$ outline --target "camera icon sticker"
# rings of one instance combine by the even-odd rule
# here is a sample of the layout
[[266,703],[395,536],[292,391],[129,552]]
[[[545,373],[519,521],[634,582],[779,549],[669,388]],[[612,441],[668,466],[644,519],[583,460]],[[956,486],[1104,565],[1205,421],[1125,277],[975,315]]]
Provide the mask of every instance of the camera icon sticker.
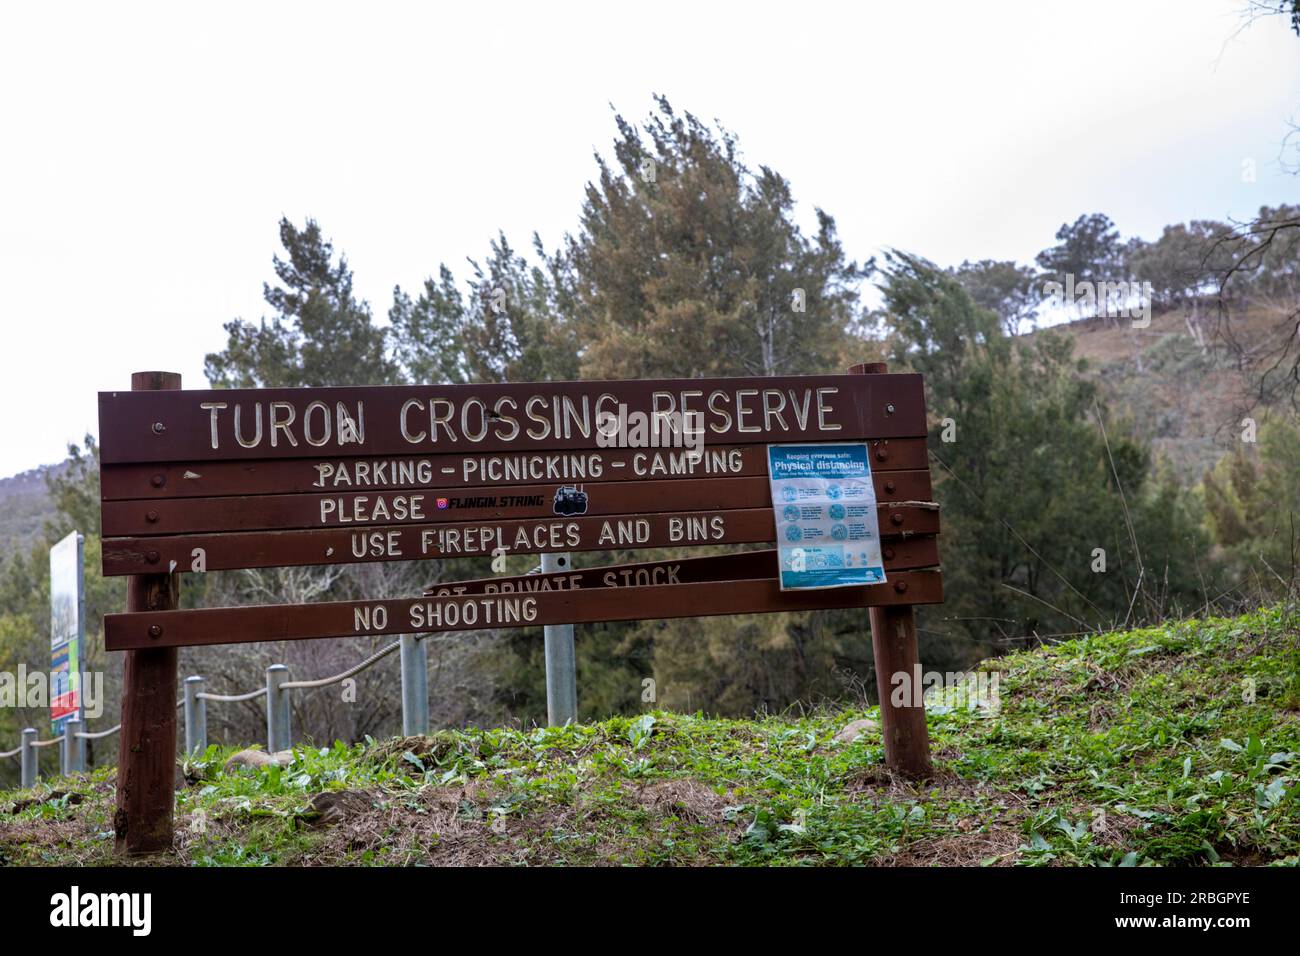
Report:
[[563,516],[572,516],[586,514],[588,506],[588,494],[574,486],[561,486],[555,493],[553,504],[553,510],[556,515]]

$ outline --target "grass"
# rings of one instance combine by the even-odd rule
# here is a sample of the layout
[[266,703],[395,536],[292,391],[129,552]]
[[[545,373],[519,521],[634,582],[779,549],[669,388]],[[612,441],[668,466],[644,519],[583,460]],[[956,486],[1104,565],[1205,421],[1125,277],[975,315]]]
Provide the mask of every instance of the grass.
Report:
[[[885,770],[878,730],[843,743],[835,735],[853,720],[877,716],[871,708],[825,709],[811,716],[735,721],[659,712],[564,728],[478,730],[323,748],[298,747],[288,767],[222,769],[232,749],[214,747],[184,767],[188,783],[178,791],[176,850],[140,865],[718,865],[1296,865],[1300,860],[1300,614],[1276,607],[1239,618],[1196,621],[1080,639],[987,662],[982,668],[999,673],[1000,706],[995,714],[949,703],[928,708],[936,776],[919,784],[896,779]],[[0,792],[0,864],[112,864],[113,770],[106,768],[75,778],[41,782],[35,790]]]

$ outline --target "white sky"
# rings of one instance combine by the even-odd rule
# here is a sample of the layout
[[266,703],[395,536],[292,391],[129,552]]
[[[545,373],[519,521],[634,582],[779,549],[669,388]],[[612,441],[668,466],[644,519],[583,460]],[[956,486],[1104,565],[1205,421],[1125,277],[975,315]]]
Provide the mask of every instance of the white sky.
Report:
[[[279,217],[315,216],[355,268],[357,289],[383,317],[395,283],[414,290],[444,260],[462,277],[465,256],[481,257],[499,228],[521,249],[536,229],[549,247],[574,227],[594,148],[607,150],[615,134],[610,104],[637,122],[650,111],[652,92],[735,131],[750,165],[769,164],[790,178],[806,222],[815,204],[835,215],[849,253],[857,259],[897,245],[949,265],[965,258],[1033,259],[1062,222],[1096,210],[1112,216],[1124,234],[1154,238],[1164,224],[1196,218],[1247,218],[1262,205],[1300,200],[1300,181],[1276,165],[1288,119],[1300,119],[1300,40],[1275,16],[1235,37],[1244,0],[1064,0],[767,4],[659,1],[633,4],[205,4],[12,4],[0,13],[0,477],[62,458],[66,443],[95,428],[97,390],[127,387],[132,370],[179,370],[188,387],[204,387],[203,355],[224,345],[223,321],[266,315],[260,285],[270,278]],[[1243,182],[1242,163],[1256,161],[1257,181]]]

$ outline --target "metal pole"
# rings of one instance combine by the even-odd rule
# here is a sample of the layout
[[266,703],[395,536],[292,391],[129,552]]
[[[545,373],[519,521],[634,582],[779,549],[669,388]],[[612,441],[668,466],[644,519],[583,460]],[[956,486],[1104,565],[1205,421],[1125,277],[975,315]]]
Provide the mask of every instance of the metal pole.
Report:
[[82,719],[78,716],[74,716],[68,721],[65,732],[67,735],[66,746],[70,747],[71,757],[71,766],[66,772],[79,773],[84,772],[87,768],[86,756],[87,752],[87,740],[82,734],[84,729]]
[[28,789],[35,785],[38,769],[37,764],[38,758],[37,749],[33,746],[37,738],[37,731],[33,728],[27,728],[21,731],[21,788]]
[[184,688],[185,749],[188,754],[201,753],[207,749],[206,720],[206,700],[198,695],[203,692],[204,684],[203,677],[195,675],[186,678]]
[[407,736],[426,734],[429,728],[429,714],[427,660],[427,646],[423,640],[412,634],[400,635],[400,654],[403,734]]
[[72,758],[71,749],[72,738],[69,729],[74,718],[70,717],[64,722],[64,729],[59,739],[59,753],[60,775],[65,776],[72,774],[71,763]]
[[[573,625],[548,625],[544,627],[544,648],[548,723],[554,727],[577,721],[576,666]],[[543,553],[541,568],[543,574],[569,570],[572,565],[569,553]]]
[[290,715],[288,691],[281,688],[281,684],[288,680],[288,669],[285,664],[269,665],[266,671],[267,691],[267,728],[268,752],[273,754],[290,748]]

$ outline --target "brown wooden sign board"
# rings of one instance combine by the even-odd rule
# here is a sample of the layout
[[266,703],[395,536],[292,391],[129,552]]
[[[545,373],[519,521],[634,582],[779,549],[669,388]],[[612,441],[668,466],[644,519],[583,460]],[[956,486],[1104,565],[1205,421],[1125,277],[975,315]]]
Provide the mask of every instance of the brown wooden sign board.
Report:
[[[688,558],[674,558],[555,572],[493,577],[454,582],[441,582],[424,589],[425,596],[447,596],[459,594],[502,594],[584,589],[776,578],[778,557],[776,550],[764,549],[744,552]],[[937,538],[930,536],[893,541],[884,548],[884,565],[888,572],[938,567]]]
[[[204,571],[403,560],[427,560],[510,553],[623,550],[773,542],[776,538],[775,518],[771,508],[633,515],[402,525],[356,529],[347,528],[107,538],[103,540],[103,574],[110,576],[172,571]],[[937,506],[909,502],[901,505],[881,504],[878,511],[882,538],[939,533],[939,516]]]
[[[678,481],[606,482],[304,495],[269,495],[102,503],[102,532],[107,537],[369,526],[590,515],[634,515],[651,513],[760,508],[771,506],[770,485],[765,477]],[[929,470],[873,474],[877,501],[930,501],[931,489]]]
[[[722,477],[767,476],[766,450],[762,445],[705,446],[697,461],[685,449],[606,449],[548,452],[379,457],[160,463],[101,465],[101,496],[104,501],[309,493],[337,493],[467,487],[484,485],[511,486],[543,482],[568,483],[626,481],[695,480]],[[929,469],[926,442],[923,438],[871,440],[871,465],[874,472]]]
[[942,583],[939,571],[913,571],[894,574],[889,582],[864,587],[782,592],[776,578],[502,594],[471,594],[378,601],[354,601],[275,606],[258,606],[106,615],[105,642],[109,651],[136,649],[242,643],[253,633],[261,642],[352,636],[376,636],[619,621],[934,603],[942,602]]
[[[171,846],[177,647],[183,646],[859,607],[869,608],[878,683],[918,665],[912,605],[942,602],[937,544],[938,510],[930,498],[923,383],[919,375],[891,375],[879,364],[855,366],[848,375],[406,387],[181,391],[178,374],[149,372],[132,375],[132,391],[99,394],[104,573],[129,576],[127,613],[105,616],[106,648],[126,651],[116,827],[118,847],[137,854]],[[677,558],[600,568],[437,584],[422,598],[177,611],[178,572],[462,557],[474,555],[672,548],[772,542],[776,536],[764,445],[869,442],[887,582],[863,587],[781,592],[775,552]],[[930,769],[924,709],[881,701],[882,734],[888,766],[911,777]]]
[[601,447],[597,426],[603,412],[631,421],[639,415],[657,422],[676,412],[700,413],[705,446],[924,437],[926,429],[922,380],[918,374],[806,376],[558,383],[345,388],[103,392],[99,396],[100,450],[102,464],[277,459],[576,449]]

